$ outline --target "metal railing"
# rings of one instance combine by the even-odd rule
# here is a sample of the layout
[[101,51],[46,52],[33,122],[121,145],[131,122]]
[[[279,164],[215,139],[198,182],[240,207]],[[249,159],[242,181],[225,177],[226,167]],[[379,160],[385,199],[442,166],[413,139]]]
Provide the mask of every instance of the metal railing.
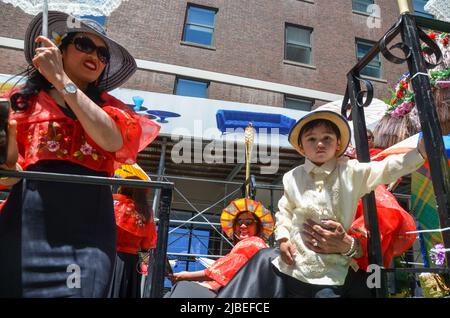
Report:
[[169,219],[171,208],[172,195],[174,187],[173,183],[169,182],[164,182],[146,181],[92,176],[38,172],[32,172],[24,171],[24,172],[0,170],[0,177],[24,178],[24,179],[55,182],[60,182],[84,184],[99,185],[106,185],[110,186],[114,185],[141,188],[146,188],[161,189],[161,194],[158,212],[159,210],[158,218],[159,222],[158,229],[158,236],[154,266],[152,271],[151,280],[146,280],[146,285],[151,285],[150,297],[155,298],[161,298],[163,292],[167,250]]
[[[430,168],[432,183],[436,197],[440,226],[445,228],[450,226],[449,212],[450,202],[450,175],[447,163],[447,158],[442,138],[442,133],[440,128],[434,101],[431,92],[431,87],[429,79],[426,75],[427,69],[434,66],[425,61],[421,53],[420,40],[426,43],[434,53],[438,62],[441,57],[440,48],[418,27],[424,27],[443,32],[450,32],[450,23],[428,19],[424,17],[416,17],[404,11],[397,21],[372,48],[350,71],[347,75],[348,83],[341,111],[343,116],[348,117],[347,112],[350,103],[358,159],[362,162],[370,162],[364,114],[364,108],[371,104],[373,96],[373,86],[371,82],[360,77],[360,71],[367,65],[380,53],[390,62],[398,64],[407,62],[415,97],[415,101],[418,111]],[[373,192],[363,197],[363,205],[365,225],[368,230],[368,252],[369,264],[377,264],[382,268],[383,261],[374,194]],[[382,286],[377,291],[377,297],[385,297],[387,291],[385,281],[385,270],[382,270]],[[387,45],[400,33],[403,42],[392,45],[388,50]],[[389,51],[395,47],[404,52],[405,57],[397,57]],[[444,245],[450,248],[450,231],[443,233]],[[446,255],[448,270],[450,269],[450,252],[446,251]],[[361,82],[365,83],[366,91],[361,90]],[[365,94],[367,99],[362,101]]]

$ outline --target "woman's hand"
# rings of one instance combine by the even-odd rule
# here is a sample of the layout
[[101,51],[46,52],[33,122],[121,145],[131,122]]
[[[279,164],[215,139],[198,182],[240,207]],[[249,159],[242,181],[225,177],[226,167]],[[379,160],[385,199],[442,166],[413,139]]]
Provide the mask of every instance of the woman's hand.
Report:
[[352,242],[351,236],[346,233],[342,225],[335,221],[329,220],[323,221],[319,224],[309,219],[304,224],[301,234],[305,246],[316,253],[329,254],[339,254],[346,253],[351,248]]
[[168,278],[172,281],[172,284],[174,284],[179,281],[185,280],[189,280],[189,272],[185,271],[180,271],[182,272],[175,273]]
[[294,258],[297,252],[295,245],[291,243],[288,239],[282,239],[279,244],[280,252],[281,259],[287,264],[292,266],[295,262]]
[[8,124],[8,142],[7,155],[6,160],[4,164],[0,165],[0,169],[5,170],[16,170],[16,165],[18,158],[18,149],[16,137],[17,131],[17,123],[15,120],[11,120]]
[[36,53],[32,61],[32,62],[35,67],[53,86],[59,90],[63,87],[68,78],[64,71],[62,57],[61,52],[57,46],[53,42],[47,38],[43,36],[38,36],[35,41],[36,43],[40,43],[44,46],[36,48]]

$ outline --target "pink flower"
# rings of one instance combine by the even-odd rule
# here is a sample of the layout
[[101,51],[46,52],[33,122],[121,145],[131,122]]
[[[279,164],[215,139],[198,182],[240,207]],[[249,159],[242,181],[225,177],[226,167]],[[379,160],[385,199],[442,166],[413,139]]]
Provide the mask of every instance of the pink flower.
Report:
[[56,152],[60,147],[60,146],[59,142],[51,140],[49,141],[47,141],[47,147],[50,152]]
[[92,153],[93,148],[86,142],[86,143],[81,146],[80,151],[85,155],[91,155]]
[[395,108],[391,113],[391,116],[395,118],[399,119],[403,117],[411,111],[414,106],[414,103],[410,102],[405,102]]
[[430,257],[434,264],[440,266],[444,265],[445,259],[445,249],[444,244],[440,243],[438,244],[436,244],[433,249],[430,250]]

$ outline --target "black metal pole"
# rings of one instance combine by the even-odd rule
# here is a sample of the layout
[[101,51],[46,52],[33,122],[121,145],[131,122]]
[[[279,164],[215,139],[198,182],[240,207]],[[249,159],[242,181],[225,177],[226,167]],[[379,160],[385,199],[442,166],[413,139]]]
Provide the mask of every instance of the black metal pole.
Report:
[[161,298],[163,292],[165,271],[167,252],[168,238],[169,218],[171,209],[172,191],[171,189],[163,189],[161,192],[161,198],[159,212],[158,237],[156,249],[155,262],[151,279],[152,286],[150,296],[152,298]]
[[[432,94],[432,90],[427,73],[424,60],[421,52],[418,31],[413,17],[408,14],[404,14],[401,35],[404,42],[411,50],[410,56],[407,60],[408,66],[411,76],[411,82],[414,90],[415,102],[418,112],[430,168],[430,172],[433,186],[436,197],[437,209],[441,228],[446,228],[450,227],[450,221],[449,217],[450,205],[449,197],[450,191],[450,171],[448,167],[447,158],[442,137],[442,132],[440,127],[435,104]],[[450,248],[450,231],[444,231],[442,234],[446,249]],[[450,270],[450,252],[446,251],[447,262],[447,266]]]
[[[362,199],[365,226],[368,234],[368,242],[367,247],[369,264],[375,264],[379,266],[381,279],[380,286],[376,288],[376,294],[377,298],[381,298],[386,297],[386,274],[382,268],[383,264],[381,244],[378,223],[375,196],[373,192],[369,194],[365,195]],[[359,94],[361,88],[359,80],[359,74],[350,72],[348,75],[348,91],[350,100],[352,107],[351,111],[356,145],[357,157],[360,162],[370,162],[369,149],[367,139],[367,130],[365,121],[364,112],[362,105],[362,98]]]
[[0,177],[22,178],[32,180],[72,183],[99,185],[107,185],[109,186],[114,185],[141,188],[170,189],[173,189],[173,183],[169,182],[161,182],[137,180],[117,178],[82,175],[67,174],[43,172],[24,171],[0,170]]

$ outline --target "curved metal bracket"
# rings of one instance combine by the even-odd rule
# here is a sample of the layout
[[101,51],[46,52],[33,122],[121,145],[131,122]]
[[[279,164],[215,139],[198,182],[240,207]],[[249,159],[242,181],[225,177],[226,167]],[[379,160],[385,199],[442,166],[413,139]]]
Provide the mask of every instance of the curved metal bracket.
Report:
[[[341,109],[341,115],[347,119],[348,121],[352,121],[351,106],[349,94],[349,85],[347,85],[347,87],[344,98],[342,102]],[[351,113],[347,114],[347,112],[349,109]]]
[[428,45],[429,46],[422,51],[426,52],[429,55],[435,55],[436,59],[436,64],[430,63],[428,61],[424,60],[427,69],[431,69],[434,68],[443,62],[443,56],[441,51],[438,45],[431,39],[429,37],[422,29],[418,28],[417,27],[419,37],[424,43]]
[[[395,64],[401,64],[405,62],[409,58],[411,54],[411,50],[408,46],[403,43],[398,43],[392,46],[388,50],[387,45],[387,40],[391,38],[391,36],[399,30],[402,25],[403,21],[403,17],[398,20],[394,26],[389,30],[387,32],[383,37],[380,42],[380,51],[386,59]],[[393,48],[397,48],[401,49],[404,53],[406,57],[403,58],[396,56],[390,52]]]
[[[356,82],[354,81],[364,82],[367,90],[361,90],[361,89],[357,92],[355,92],[356,96],[356,105],[359,107],[366,107],[370,105],[373,99],[374,95],[374,90],[372,82],[368,80],[360,78],[354,74],[352,74],[353,79],[349,79],[345,95],[341,105],[341,115],[345,117],[348,121],[352,121],[352,105],[350,102],[350,90],[352,86],[349,81]],[[366,100],[362,103],[359,102],[359,100],[363,100],[364,95],[366,95]],[[361,85],[357,85],[356,87],[361,87]],[[350,111],[348,114],[348,109]]]
[[[388,48],[387,47],[387,40],[402,26],[404,19],[403,15],[397,22],[383,37],[380,42],[380,51],[387,60],[395,64],[401,64],[405,62],[410,58],[412,53],[411,48],[407,45],[403,43],[397,43]],[[429,46],[422,51],[426,52],[429,55],[435,55],[436,59],[436,64],[430,63],[428,61],[424,60],[427,69],[433,68],[442,63],[442,53],[438,45],[431,39],[428,36],[422,29],[418,28],[419,39]],[[398,57],[389,51],[395,48],[402,50],[405,56],[406,57]]]
[[[368,80],[360,78],[361,77],[354,76],[355,79],[361,82],[365,82],[364,83],[366,87],[366,90],[361,90],[357,92],[356,96],[356,100],[358,107],[366,107],[370,105],[373,99],[374,95],[374,90],[372,82]],[[362,101],[365,94],[366,96],[366,100],[362,104],[358,101],[361,99]]]

